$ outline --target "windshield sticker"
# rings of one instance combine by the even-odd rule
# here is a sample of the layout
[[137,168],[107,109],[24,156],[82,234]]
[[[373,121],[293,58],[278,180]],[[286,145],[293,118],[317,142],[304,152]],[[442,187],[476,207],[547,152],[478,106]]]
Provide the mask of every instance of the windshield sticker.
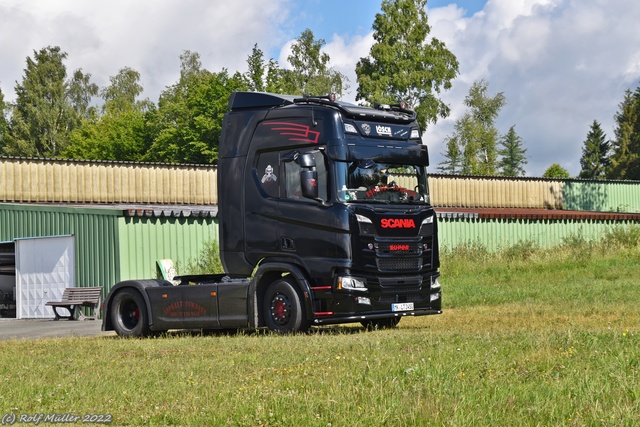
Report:
[[265,170],[265,174],[263,176],[261,180],[261,183],[265,184],[266,183],[277,182],[277,177],[273,172],[273,167],[270,165],[268,165]]
[[376,130],[378,134],[379,135],[391,137],[392,136],[392,132],[391,127],[387,126],[377,125],[376,128]]

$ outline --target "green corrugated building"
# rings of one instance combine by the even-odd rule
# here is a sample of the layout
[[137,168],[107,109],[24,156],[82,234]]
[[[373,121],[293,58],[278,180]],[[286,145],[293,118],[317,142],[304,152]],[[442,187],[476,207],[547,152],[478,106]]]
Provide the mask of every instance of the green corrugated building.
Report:
[[[146,163],[0,157],[0,317],[12,311],[25,312],[32,317],[53,317],[43,301],[59,298],[66,286],[103,286],[105,296],[111,286],[122,280],[158,277],[158,259],[172,259],[178,268],[199,257],[207,244],[218,239],[216,170],[214,165],[181,165]],[[567,237],[578,235],[590,240],[597,239],[613,227],[640,223],[640,181],[551,180],[536,178],[520,178],[431,175],[432,201],[438,213],[439,239],[441,247],[452,248],[462,244],[479,243],[492,251],[524,241],[547,247],[560,243]],[[12,301],[21,291],[26,302],[22,305]],[[24,277],[16,276],[16,260],[25,271]],[[592,215],[585,211],[609,212]]]
[[[36,259],[44,258],[47,239],[70,235],[73,247],[73,272],[65,277],[74,282],[66,286],[104,286],[104,296],[113,284],[122,280],[158,277],[159,271],[156,262],[160,259],[171,259],[180,266],[198,258],[210,242],[217,240],[216,206],[114,206],[92,207],[22,204],[0,204],[0,275],[3,279],[0,283],[0,309],[5,309],[4,315],[11,315],[12,307],[3,301],[10,292],[17,296],[18,291],[10,286],[11,276],[16,274],[16,243],[24,239],[37,239],[29,246],[30,256]],[[60,296],[56,291],[41,293],[37,277],[30,277],[28,283],[35,283],[33,292],[41,299],[52,300]],[[43,315],[33,315],[24,317],[52,317],[47,309]],[[31,276],[38,275],[30,271]]]

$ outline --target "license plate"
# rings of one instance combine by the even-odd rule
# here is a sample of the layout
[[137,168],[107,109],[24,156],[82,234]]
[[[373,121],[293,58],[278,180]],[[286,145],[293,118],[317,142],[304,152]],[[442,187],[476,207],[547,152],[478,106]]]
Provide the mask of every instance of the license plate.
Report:
[[409,311],[414,309],[414,303],[410,302],[412,303],[400,303],[392,304],[392,311],[394,312],[405,311]]

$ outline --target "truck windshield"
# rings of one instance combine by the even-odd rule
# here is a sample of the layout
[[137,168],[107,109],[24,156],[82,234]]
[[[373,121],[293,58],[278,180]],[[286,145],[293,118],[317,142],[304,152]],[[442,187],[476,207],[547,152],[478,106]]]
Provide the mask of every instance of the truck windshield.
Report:
[[421,166],[373,162],[373,159],[353,162],[340,162],[336,163],[337,171],[338,197],[340,201],[349,202],[369,202],[396,203],[412,203],[430,204],[425,169]]

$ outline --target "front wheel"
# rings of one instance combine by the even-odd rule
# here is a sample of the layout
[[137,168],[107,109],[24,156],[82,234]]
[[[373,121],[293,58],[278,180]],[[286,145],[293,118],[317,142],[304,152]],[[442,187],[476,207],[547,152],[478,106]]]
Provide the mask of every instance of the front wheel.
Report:
[[304,303],[294,283],[290,279],[282,278],[275,281],[269,285],[266,291],[263,302],[263,312],[266,326],[271,330],[281,333],[306,332],[310,325],[304,311]]
[[137,290],[123,289],[116,294],[111,305],[111,318],[114,329],[119,336],[128,337],[142,337],[148,335],[150,331],[146,306],[143,298]]

